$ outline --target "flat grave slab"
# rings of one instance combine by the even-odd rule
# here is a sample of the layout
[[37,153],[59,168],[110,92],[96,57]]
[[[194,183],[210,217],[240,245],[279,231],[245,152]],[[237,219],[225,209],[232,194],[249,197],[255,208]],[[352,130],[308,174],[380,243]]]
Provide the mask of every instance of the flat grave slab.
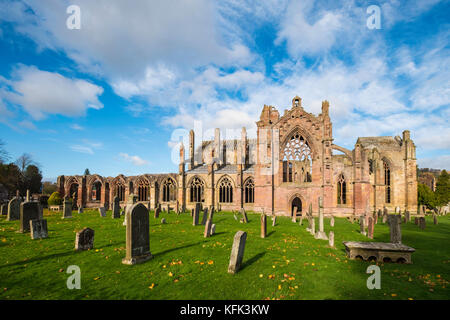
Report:
[[346,250],[347,256],[351,259],[355,259],[359,257],[364,260],[369,261],[374,260],[380,262],[392,262],[412,264],[411,255],[416,250],[413,248],[400,243],[369,242],[343,242]]

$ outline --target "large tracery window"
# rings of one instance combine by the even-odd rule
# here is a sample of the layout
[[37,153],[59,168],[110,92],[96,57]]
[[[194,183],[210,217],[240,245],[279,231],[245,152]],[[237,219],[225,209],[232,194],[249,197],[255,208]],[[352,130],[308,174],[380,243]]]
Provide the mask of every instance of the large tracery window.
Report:
[[116,191],[116,195],[119,199],[119,201],[124,201],[125,199],[125,186],[123,184],[119,183],[117,186]]
[[252,178],[248,178],[244,185],[244,197],[245,203],[254,203],[254,182]]
[[233,201],[233,189],[231,181],[227,178],[224,178],[220,181],[219,186],[219,202],[222,203],[232,203]]
[[387,203],[391,203],[391,174],[389,165],[386,160],[383,160],[384,175],[385,193],[385,202]]
[[141,180],[138,184],[138,201],[148,201],[149,189],[149,183],[146,181]]
[[204,202],[204,183],[200,178],[196,177],[194,177],[190,185],[190,202]]
[[308,142],[303,136],[298,133],[294,133],[288,141],[287,141],[283,151],[284,156],[283,159],[283,182],[311,182],[312,180],[311,171],[312,173],[312,162],[311,149]]
[[338,179],[337,188],[338,192],[337,197],[337,203],[340,204],[346,204],[346,183],[345,178],[343,174],[341,174]]
[[170,178],[168,178],[168,179],[164,181],[162,185],[163,197],[163,202],[175,201],[176,199],[176,186],[174,180]]

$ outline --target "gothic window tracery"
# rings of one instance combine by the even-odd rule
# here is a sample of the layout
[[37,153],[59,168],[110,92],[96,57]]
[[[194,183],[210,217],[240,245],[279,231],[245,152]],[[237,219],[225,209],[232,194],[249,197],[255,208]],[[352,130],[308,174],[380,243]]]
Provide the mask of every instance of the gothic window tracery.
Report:
[[346,182],[345,178],[343,174],[341,174],[338,179],[337,188],[338,192],[337,197],[337,203],[340,204],[346,204]]
[[231,181],[226,177],[220,181],[219,186],[219,202],[222,203],[232,203],[233,201],[233,189]]
[[302,135],[296,132],[287,140],[283,150],[283,182],[312,182],[312,153],[308,142]]
[[190,202],[204,202],[204,181],[197,177],[194,177],[190,185]]
[[244,189],[245,203],[254,203],[254,182],[252,178],[250,178],[245,182],[244,187]]
[[174,181],[170,178],[169,178],[165,180],[162,185],[163,193],[163,202],[175,201],[176,199],[176,186]]

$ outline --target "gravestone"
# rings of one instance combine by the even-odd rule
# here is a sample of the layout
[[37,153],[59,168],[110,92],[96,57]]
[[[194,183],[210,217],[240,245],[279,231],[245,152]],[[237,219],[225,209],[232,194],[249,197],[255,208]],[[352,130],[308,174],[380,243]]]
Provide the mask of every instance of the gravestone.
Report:
[[215,234],[215,230],[216,226],[215,224],[212,224],[211,229],[211,235],[214,235]]
[[120,201],[119,197],[115,196],[113,200],[112,217],[114,219],[120,218]]
[[238,218],[234,212],[233,213],[234,218],[237,222],[238,220]]
[[303,218],[303,216],[301,216],[299,222],[299,226],[302,226]]
[[247,236],[247,233],[243,231],[239,231],[235,234],[232,248],[228,270],[228,273],[230,273],[234,274],[238,272],[241,266],[244,254],[245,245]]
[[433,214],[433,221],[434,225],[437,225],[438,223],[437,215],[435,214]]
[[374,221],[372,217],[369,217],[368,222],[368,238],[373,239],[374,229]]
[[375,211],[373,214],[374,224],[377,224],[378,220],[378,215]]
[[132,205],[130,209],[126,213],[127,217],[126,236],[126,256],[122,261],[123,264],[133,265],[135,264],[142,263],[151,259],[152,257],[150,250],[149,231],[149,213],[147,208],[142,203],[137,203]]
[[364,235],[365,236],[367,235],[365,229],[366,228],[365,225],[365,218],[362,216],[360,216],[360,233]]
[[418,225],[419,221],[419,218],[417,217],[415,217],[414,221],[415,225]]
[[99,207],[98,210],[101,217],[106,217],[106,212],[105,207]]
[[328,238],[325,232],[324,231],[324,219],[323,208],[322,199],[323,198],[319,197],[319,229],[315,235],[314,235],[316,240],[317,239],[328,240]]
[[20,204],[21,202],[18,197],[15,197],[9,201],[8,206],[8,210],[7,219],[5,220],[10,221],[19,220],[20,218]]
[[273,216],[272,219],[272,226],[275,226],[276,224],[276,222],[277,216]]
[[180,211],[179,201],[178,200],[176,201],[175,210],[176,214],[179,215],[181,210]]
[[308,213],[307,215],[311,217],[312,217],[313,213],[312,207],[312,203],[310,203]]
[[[204,236],[206,238],[211,236],[211,232],[212,222],[209,218],[205,223]],[[206,207],[205,209],[207,209]]]
[[38,203],[36,202],[24,202],[20,204],[20,227],[19,232],[22,233],[30,232],[30,221],[33,220],[39,220],[39,210]]
[[383,215],[388,215],[388,210],[384,205],[383,211]]
[[312,217],[311,216],[310,223],[310,233],[313,235],[315,235],[315,219]]
[[73,206],[71,199],[66,196],[63,200],[63,215],[62,219],[72,218],[72,204]]
[[75,250],[80,251],[86,250],[90,250],[94,248],[94,234],[95,234],[94,230],[93,230],[89,228],[84,228],[76,233],[75,246]]
[[[207,219],[211,220],[212,222],[213,220],[214,212],[214,208],[212,205],[208,211],[208,215]],[[207,210],[206,208],[205,210]]]
[[334,216],[331,216],[330,222],[330,226],[333,227],[334,227],[335,221]]
[[424,230],[426,226],[426,222],[425,217],[420,217],[418,222],[419,224],[420,229],[423,230]]
[[248,223],[248,219],[247,214],[244,208],[240,208],[242,209],[240,210],[243,218],[244,223]]
[[397,214],[401,213],[401,210],[399,206],[398,206],[396,207],[395,208],[395,213]]
[[410,213],[411,212],[407,211],[405,213],[406,222],[410,222]]
[[390,242],[393,243],[401,243],[401,231],[400,216],[398,215],[392,214],[394,215],[388,215],[388,222],[390,230]]
[[388,215],[383,215],[382,220],[383,223],[385,224],[387,221]]
[[155,207],[154,216],[155,219],[159,218],[160,213],[161,211],[159,207],[157,207],[156,209]]
[[44,220],[30,220],[31,239],[36,239],[47,238],[48,236],[47,220],[43,219]]
[[296,207],[294,207],[293,210],[292,218],[292,222],[296,223],[297,222],[296,218],[297,220],[297,212],[298,208]]
[[334,248],[334,233],[335,232],[331,231],[330,230],[328,238],[329,242],[329,246],[333,248]]
[[201,206],[201,204],[200,203],[196,203],[195,208],[195,212],[193,213],[197,215],[198,218],[200,216]]
[[261,214],[261,238],[265,238],[267,233],[267,216],[265,214]]
[[377,213],[377,217],[380,218],[382,215],[383,214],[381,209],[378,209]]
[[195,216],[194,215],[195,210],[193,207],[191,210],[191,217]]
[[80,214],[83,213],[83,208],[80,206],[78,209],[78,213]]
[[164,218],[161,219],[161,224],[166,224],[166,219]]
[[197,226],[199,222],[199,210],[197,210],[197,205],[195,211],[194,209],[193,222],[193,226]]
[[123,216],[125,214],[125,210],[121,210],[120,212],[120,216]]
[[206,224],[206,222],[208,215],[208,208],[205,208],[203,211],[203,215],[201,224],[204,225]]

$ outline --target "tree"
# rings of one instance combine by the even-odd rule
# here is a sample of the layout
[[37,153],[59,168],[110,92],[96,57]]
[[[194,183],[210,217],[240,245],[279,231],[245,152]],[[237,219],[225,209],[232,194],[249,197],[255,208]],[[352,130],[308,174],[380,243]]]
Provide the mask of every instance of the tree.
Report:
[[41,193],[42,181],[42,175],[38,167],[34,165],[28,165],[23,175],[24,179],[25,191],[30,189],[30,193]]
[[431,209],[435,208],[437,204],[436,197],[435,193],[426,185],[424,184],[418,183],[418,204],[420,205],[424,205],[428,208]]
[[88,168],[86,168],[84,172],[84,175],[90,175],[90,172]]
[[5,162],[9,160],[9,155],[7,151],[4,148],[5,143],[0,139],[0,164],[6,163]]
[[16,190],[19,190],[21,185],[21,174],[20,170],[17,165],[16,165],[12,163],[8,164],[0,164],[0,183],[7,189],[9,194],[9,198],[15,196],[16,192]]
[[37,163],[33,160],[31,155],[30,154],[24,153],[15,161],[15,163],[19,168],[22,173],[24,173],[26,169],[29,165],[36,165],[37,167]]
[[450,175],[445,171],[447,170],[443,170],[439,176],[437,180],[436,187],[436,192],[435,190],[437,205],[440,206],[444,206],[450,202]]
[[43,183],[43,189],[42,193],[47,195],[51,195],[53,193],[57,191],[57,189],[58,189],[56,184],[48,181],[47,181]]

